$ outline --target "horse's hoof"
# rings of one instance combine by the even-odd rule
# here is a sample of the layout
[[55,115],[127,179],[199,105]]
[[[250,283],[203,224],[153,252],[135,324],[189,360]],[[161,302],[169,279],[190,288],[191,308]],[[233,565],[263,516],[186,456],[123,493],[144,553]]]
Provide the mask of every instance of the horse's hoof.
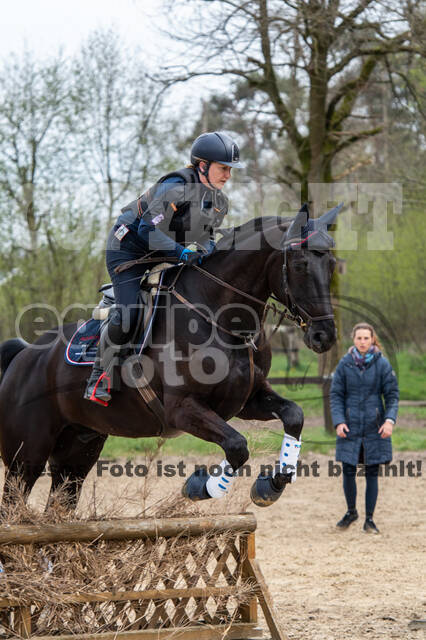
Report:
[[258,477],[252,486],[250,496],[253,503],[260,507],[267,507],[271,505],[279,499],[283,492],[287,483],[291,482],[291,474],[283,474],[279,473],[273,478],[270,476],[265,476],[259,475]]
[[193,501],[205,500],[211,498],[206,489],[206,484],[209,476],[205,473],[201,474],[194,472],[186,481],[182,488],[182,495],[187,498]]

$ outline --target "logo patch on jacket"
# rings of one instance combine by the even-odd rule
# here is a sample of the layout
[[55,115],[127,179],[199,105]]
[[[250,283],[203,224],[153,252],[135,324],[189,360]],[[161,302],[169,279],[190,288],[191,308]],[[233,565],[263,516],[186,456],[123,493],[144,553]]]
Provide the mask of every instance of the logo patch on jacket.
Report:
[[129,231],[129,228],[125,225],[123,224],[115,231],[114,236],[120,241],[121,241]]
[[164,215],[160,213],[160,214],[153,218],[152,220],[152,224],[155,225],[159,224],[163,219],[164,221]]

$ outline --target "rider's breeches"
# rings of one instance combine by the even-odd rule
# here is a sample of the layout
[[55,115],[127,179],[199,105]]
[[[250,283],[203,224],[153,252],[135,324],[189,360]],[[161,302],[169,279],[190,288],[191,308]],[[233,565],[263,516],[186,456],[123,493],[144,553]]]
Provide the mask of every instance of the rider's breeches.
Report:
[[[107,252],[107,266],[114,290],[116,306],[110,313],[107,330],[110,343],[119,345],[124,344],[130,340],[136,328],[138,316],[138,301],[140,286],[140,280],[146,270],[146,265],[136,265],[118,274],[114,272],[115,267],[120,263],[117,259],[116,252]],[[126,261],[121,258],[121,262]]]

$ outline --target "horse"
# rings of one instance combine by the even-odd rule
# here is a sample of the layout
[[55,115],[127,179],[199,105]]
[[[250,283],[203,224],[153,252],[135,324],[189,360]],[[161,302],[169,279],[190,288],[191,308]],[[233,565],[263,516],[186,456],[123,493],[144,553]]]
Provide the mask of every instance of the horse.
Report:
[[[266,381],[271,362],[271,350],[262,327],[271,296],[284,305],[304,330],[304,343],[318,354],[328,350],[336,340],[336,333],[330,295],[330,283],[335,263],[331,248],[334,242],[327,232],[339,212],[338,207],[314,220],[305,205],[294,218],[264,217],[255,219],[236,228],[219,241],[215,252],[204,260],[201,267],[174,267],[164,275],[164,288],[169,290],[169,306],[158,308],[150,341],[143,354],[144,362],[151,365],[151,388],[164,406],[164,423],[151,411],[133,384],[122,384],[106,408],[82,398],[87,375],[84,367],[71,367],[63,361],[66,342],[76,329],[75,323],[48,331],[31,344],[16,338],[0,344],[0,450],[6,469],[2,506],[4,510],[13,500],[11,486],[19,482],[26,498],[49,462],[51,485],[48,504],[61,484],[65,487],[71,510],[76,507],[84,480],[98,459],[108,435],[131,437],[175,437],[185,432],[223,448],[231,477],[250,458],[246,438],[226,422],[233,417],[266,421],[279,417],[287,434],[299,441],[303,425],[303,411],[297,404],[278,395]],[[259,478],[252,487],[252,500],[266,507],[278,498],[292,474],[279,474],[261,486]],[[212,498],[205,488],[208,479],[194,472],[181,491],[191,500]]]

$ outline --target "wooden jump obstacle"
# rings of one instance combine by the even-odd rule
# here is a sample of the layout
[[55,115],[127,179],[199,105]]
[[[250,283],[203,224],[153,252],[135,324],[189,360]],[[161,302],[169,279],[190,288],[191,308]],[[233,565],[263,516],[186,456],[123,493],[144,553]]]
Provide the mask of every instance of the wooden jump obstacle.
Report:
[[[0,525],[0,557],[3,545],[36,545],[43,551],[43,545],[75,542],[96,544],[100,541],[119,541],[142,540],[144,545],[152,545],[161,540],[166,545],[183,536],[194,540],[193,570],[179,571],[179,576],[172,571],[165,584],[164,577],[160,586],[155,581],[139,590],[137,580],[133,590],[121,590],[118,584],[115,591],[100,591],[95,593],[79,592],[64,595],[66,606],[80,607],[86,617],[91,608],[108,604],[108,608],[120,607],[119,611],[126,611],[126,628],[108,627],[106,618],[102,632],[65,634],[55,629],[52,635],[37,635],[37,624],[46,604],[36,600],[24,604],[17,598],[0,597],[0,638],[28,638],[64,640],[162,640],[170,639],[189,640],[249,639],[262,637],[262,630],[258,627],[257,604],[261,606],[272,640],[286,640],[276,620],[270,595],[255,556],[255,538],[256,520],[253,514],[249,514],[204,517],[152,519],[148,520],[130,519],[53,524],[40,526],[30,525]],[[252,580],[254,588],[250,593],[249,601],[232,609],[232,597],[243,580]],[[210,542],[203,553],[196,552],[197,538],[208,533]],[[225,548],[216,543],[215,537],[226,532]],[[187,587],[175,589],[172,585],[182,585],[182,578]],[[197,586],[201,577],[205,587]],[[207,601],[213,604],[213,609],[206,606]],[[215,599],[220,598],[220,604],[215,606]],[[214,561],[214,570],[207,568]],[[191,614],[186,612],[191,602]]]

